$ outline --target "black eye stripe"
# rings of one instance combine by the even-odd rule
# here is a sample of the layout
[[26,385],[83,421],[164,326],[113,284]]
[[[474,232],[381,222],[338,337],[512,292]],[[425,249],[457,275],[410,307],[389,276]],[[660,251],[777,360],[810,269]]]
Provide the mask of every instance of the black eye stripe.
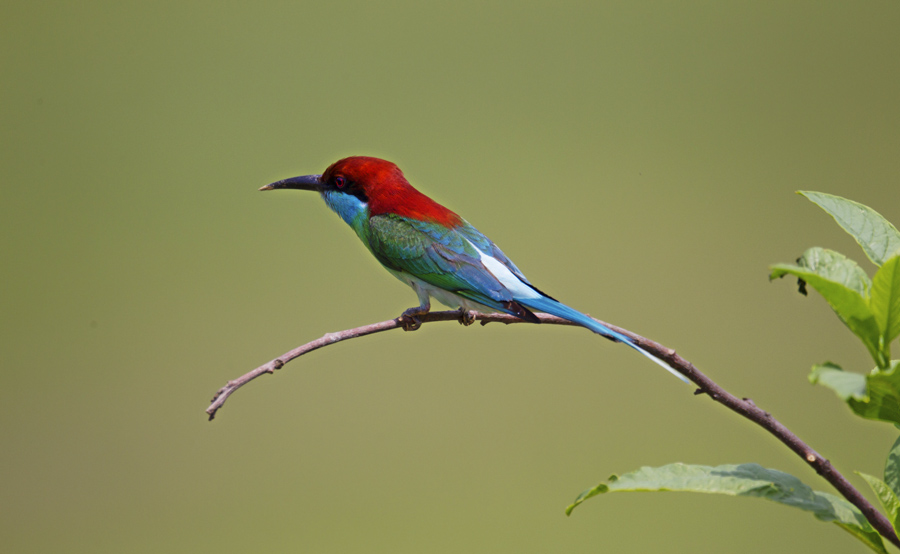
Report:
[[363,202],[368,202],[368,198],[363,190],[358,188],[352,190],[348,190],[347,193],[355,197]]
[[343,194],[347,194],[356,198],[363,202],[368,202],[368,198],[363,189],[352,182],[342,175],[337,175],[328,179],[328,187],[332,188],[332,190],[339,191]]

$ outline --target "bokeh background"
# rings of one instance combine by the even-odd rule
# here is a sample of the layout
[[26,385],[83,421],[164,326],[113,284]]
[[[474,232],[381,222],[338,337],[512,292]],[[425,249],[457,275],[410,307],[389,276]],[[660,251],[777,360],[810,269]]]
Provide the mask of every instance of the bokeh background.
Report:
[[707,464],[754,462],[793,473],[821,491],[830,487],[774,439],[673,379],[635,353],[574,328],[430,325],[415,333],[390,332],[318,351],[238,391],[211,424],[203,411],[223,383],[303,342],[333,331],[394,317],[415,302],[414,294],[381,269],[343,223],[313,193],[257,193],[258,186],[288,176],[319,172],[341,156],[366,153],[394,160],[419,188],[460,213],[498,243],[538,286],[569,304],[672,346],[725,387],[769,410],[864,487],[852,470],[878,474],[896,430],[855,418],[828,390],[806,383],[809,366],[828,359],[863,372],[872,362],[816,294],[804,299],[790,281],[767,282],[767,264],[792,260],[810,245],[837,248],[873,268],[830,218],[793,191],[811,189],[851,197],[900,222],[900,4],[893,2],[606,2],[488,3],[350,2],[6,2],[0,22],[0,334],[0,534],[6,552],[397,552],[863,552],[853,537],[802,512],[758,500],[669,493],[594,498],[566,519],[564,509],[578,493],[614,473],[677,461]]

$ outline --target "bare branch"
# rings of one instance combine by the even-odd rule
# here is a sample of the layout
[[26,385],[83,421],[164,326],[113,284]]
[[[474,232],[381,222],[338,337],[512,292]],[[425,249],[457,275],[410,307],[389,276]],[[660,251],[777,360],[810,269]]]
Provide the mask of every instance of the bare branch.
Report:
[[[260,366],[236,379],[230,381],[217,392],[206,411],[211,421],[230,395],[243,385],[264,374],[270,374],[279,369],[292,360],[307,353],[331,344],[380,332],[404,327],[400,317],[390,320],[333,333],[328,333],[322,337],[298,347],[267,363]],[[430,312],[418,318],[422,323],[442,321],[460,321],[461,315],[460,311],[444,311],[440,312]],[[516,317],[504,314],[478,314],[474,312],[468,312],[484,325],[490,322],[501,322],[506,324],[523,322]],[[542,323],[569,325],[575,326],[572,322],[546,314],[541,314]]]
[[[900,540],[887,518],[866,500],[828,460],[819,454],[767,412],[759,408],[748,398],[740,399],[727,392],[672,349],[624,329],[602,321],[595,320],[611,329],[629,337],[642,348],[661,359],[698,386],[695,395],[705,394],[712,399],[766,429],[800,457],[849,501],[859,509],[874,528],[894,545],[900,547]],[[300,346],[228,383],[217,392],[206,411],[211,421],[230,395],[243,385],[264,374],[269,374],[281,368],[288,362],[311,351],[345,340],[403,327],[401,318],[389,320],[325,335],[318,339]],[[461,313],[457,311],[428,312],[419,318],[422,323],[442,321],[461,321]],[[515,316],[496,314],[473,314],[482,325],[492,322],[508,324],[524,322]],[[572,322],[547,314],[537,313],[541,323],[576,326]]]

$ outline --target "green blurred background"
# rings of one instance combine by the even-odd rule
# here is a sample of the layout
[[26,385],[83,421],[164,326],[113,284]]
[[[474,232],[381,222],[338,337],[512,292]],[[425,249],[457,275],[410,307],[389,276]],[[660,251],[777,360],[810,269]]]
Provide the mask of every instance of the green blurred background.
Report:
[[468,219],[499,244],[538,286],[569,304],[672,346],[736,395],[752,397],[850,475],[856,469],[877,475],[896,430],[853,417],[832,393],[805,381],[811,364],[829,359],[863,372],[872,362],[816,294],[802,298],[791,281],[767,282],[767,264],[792,260],[810,245],[836,248],[872,267],[830,218],[793,191],[809,188],[854,198],[900,223],[900,4],[893,2],[422,3],[8,2],[0,26],[0,234],[2,295],[0,364],[0,534],[6,552],[760,552],[862,552],[854,538],[799,511],[757,500],[678,494],[615,495],[591,500],[567,519],[562,512],[578,493],[614,473],[677,461],[707,464],[754,462],[794,473],[819,490],[831,489],[776,440],[683,385],[631,351],[574,328],[430,325],[413,334],[390,332],[317,352],[238,391],[211,424],[203,413],[210,397],[226,381],[321,334],[393,317],[416,301],[413,294],[379,267],[345,225],[313,194],[256,192],[258,186],[285,177],[317,172],[346,154],[377,155],[399,163],[414,184]]

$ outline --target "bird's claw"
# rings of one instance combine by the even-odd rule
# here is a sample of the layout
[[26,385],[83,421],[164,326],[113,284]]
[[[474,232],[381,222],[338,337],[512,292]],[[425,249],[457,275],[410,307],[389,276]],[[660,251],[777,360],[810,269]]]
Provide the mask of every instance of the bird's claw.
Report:
[[404,331],[415,331],[421,327],[421,321],[414,316],[409,316],[404,314],[400,316],[400,324]]
[[459,323],[464,326],[469,326],[473,324],[476,320],[476,312],[471,310],[467,310],[463,308],[460,308]]
[[419,317],[428,313],[418,308],[410,308],[403,312],[399,318],[399,322],[404,331],[414,331],[420,328],[422,323]]

